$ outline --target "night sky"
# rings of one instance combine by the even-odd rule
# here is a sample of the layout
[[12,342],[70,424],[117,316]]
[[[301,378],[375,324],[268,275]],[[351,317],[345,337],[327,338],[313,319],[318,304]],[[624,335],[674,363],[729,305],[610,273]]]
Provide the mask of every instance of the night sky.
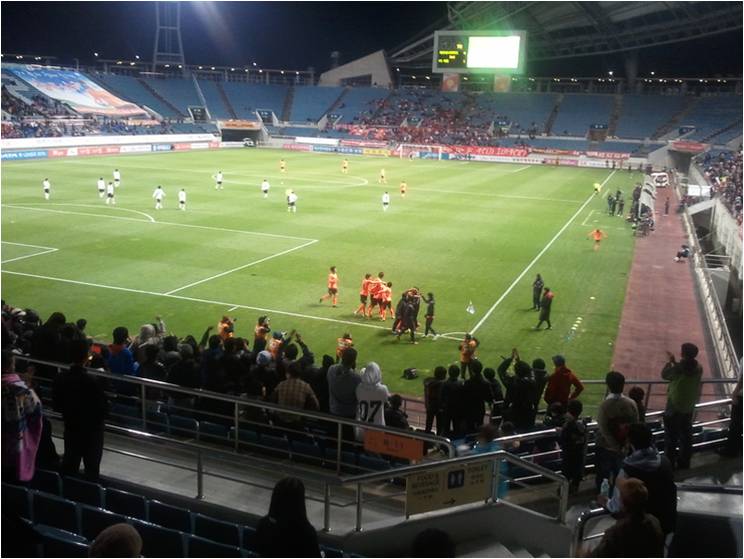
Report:
[[[329,67],[331,51],[338,50],[344,63],[382,48],[391,50],[429,26],[443,27],[446,23],[446,3],[440,2],[182,2],[182,34],[187,64],[246,65],[255,62],[263,68],[305,69],[311,66],[322,72]],[[70,64],[79,57],[81,64],[92,63],[95,50],[104,58],[133,58],[136,53],[144,60],[151,60],[155,28],[154,2],[9,2],[2,2],[2,52],[58,56],[60,63]],[[690,42],[643,50],[640,60],[640,73],[645,76],[651,71],[671,77],[722,76],[742,76],[742,34],[738,32]],[[527,70],[530,75],[595,76],[614,70],[617,77],[623,74],[621,54],[532,63]]]

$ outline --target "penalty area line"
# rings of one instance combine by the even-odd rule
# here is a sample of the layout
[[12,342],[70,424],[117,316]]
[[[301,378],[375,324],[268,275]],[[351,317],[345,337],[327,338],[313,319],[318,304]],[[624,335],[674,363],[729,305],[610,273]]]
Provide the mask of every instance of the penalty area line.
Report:
[[[471,330],[472,335],[481,327],[494,311],[535,264],[549,249],[566,229],[568,228],[594,198],[595,194],[591,194],[586,200],[559,230],[553,237],[522,271]],[[613,170],[601,184],[602,187],[610,180],[617,170]]]

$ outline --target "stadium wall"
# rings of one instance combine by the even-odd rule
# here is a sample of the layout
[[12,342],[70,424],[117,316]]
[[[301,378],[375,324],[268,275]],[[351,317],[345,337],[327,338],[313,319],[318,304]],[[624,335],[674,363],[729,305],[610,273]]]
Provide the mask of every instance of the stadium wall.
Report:
[[383,50],[380,50],[346,64],[337,67],[321,74],[319,82],[320,86],[336,86],[343,85],[342,80],[366,76],[370,76],[371,81],[369,85],[377,87],[392,87],[393,82],[390,70]]

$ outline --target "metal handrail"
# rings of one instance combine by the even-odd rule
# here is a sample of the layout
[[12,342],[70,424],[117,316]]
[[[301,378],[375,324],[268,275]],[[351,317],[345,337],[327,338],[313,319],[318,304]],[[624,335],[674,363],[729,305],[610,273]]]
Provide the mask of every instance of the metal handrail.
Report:
[[604,508],[597,508],[593,509],[588,509],[581,513],[576,522],[573,533],[570,546],[569,557],[577,557],[582,543],[585,540],[584,535],[588,521],[592,519],[611,515],[610,511]]

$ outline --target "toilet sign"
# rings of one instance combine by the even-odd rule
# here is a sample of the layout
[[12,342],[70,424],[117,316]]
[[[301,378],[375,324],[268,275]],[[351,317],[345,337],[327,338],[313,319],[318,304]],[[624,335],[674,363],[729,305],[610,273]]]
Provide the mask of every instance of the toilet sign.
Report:
[[492,459],[478,462],[464,463],[456,466],[415,474],[407,478],[406,501],[406,516],[412,515],[480,501],[485,501],[491,496],[493,463]]

